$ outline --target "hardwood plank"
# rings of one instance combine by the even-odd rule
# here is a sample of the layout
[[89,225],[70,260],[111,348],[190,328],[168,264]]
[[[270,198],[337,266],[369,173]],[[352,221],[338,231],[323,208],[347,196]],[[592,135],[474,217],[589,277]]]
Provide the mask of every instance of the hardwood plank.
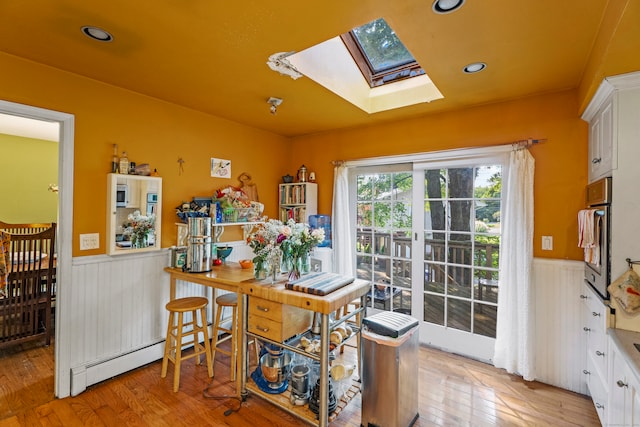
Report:
[[[229,380],[230,357],[220,354],[216,357],[215,378],[208,377],[206,365],[197,366],[193,359],[183,362],[179,392],[173,393],[173,366],[165,379],[160,378],[161,360],[90,387],[79,396],[60,399],[53,399],[53,347],[26,346],[20,349],[0,352],[0,427],[35,426],[179,426],[221,425],[254,427],[262,425],[299,426],[306,423],[251,394],[238,410],[239,401],[233,398],[235,383]],[[491,426],[600,426],[591,398],[537,382],[529,382],[486,364],[422,346],[419,357],[419,418],[415,426],[449,426],[454,425]],[[359,427],[361,418],[361,395],[357,395],[330,425],[337,427]],[[354,363],[355,348],[346,348],[343,356],[346,363]],[[21,377],[25,369],[29,369],[28,375]]]

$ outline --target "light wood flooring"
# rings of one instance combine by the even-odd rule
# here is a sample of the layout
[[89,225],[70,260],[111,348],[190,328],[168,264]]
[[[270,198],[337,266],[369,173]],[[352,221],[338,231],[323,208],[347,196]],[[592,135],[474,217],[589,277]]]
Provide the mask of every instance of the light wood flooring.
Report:
[[[161,362],[155,362],[91,387],[79,396],[60,399],[53,399],[53,347],[39,347],[34,343],[0,350],[0,426],[190,426],[298,426],[307,424],[255,396],[249,396],[238,411],[225,412],[239,407],[239,401],[227,398],[217,399],[208,396],[233,395],[234,383],[229,383],[229,358],[220,354],[216,364],[216,378],[212,381],[207,377],[205,365],[195,367],[194,358],[183,363],[179,393],[172,392],[173,368],[171,364],[166,379],[160,378]],[[483,363],[421,346],[419,376],[419,418],[415,426],[600,426],[593,404],[588,397],[536,382],[528,382]],[[360,425],[361,398],[358,394],[330,426],[355,427]]]

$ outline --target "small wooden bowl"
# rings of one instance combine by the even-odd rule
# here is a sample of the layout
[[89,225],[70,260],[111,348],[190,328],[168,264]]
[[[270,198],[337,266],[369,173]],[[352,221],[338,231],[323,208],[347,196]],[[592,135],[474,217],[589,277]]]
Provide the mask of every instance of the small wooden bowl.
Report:
[[249,259],[242,259],[244,260],[240,260],[239,263],[243,269],[248,269],[253,268],[253,261]]

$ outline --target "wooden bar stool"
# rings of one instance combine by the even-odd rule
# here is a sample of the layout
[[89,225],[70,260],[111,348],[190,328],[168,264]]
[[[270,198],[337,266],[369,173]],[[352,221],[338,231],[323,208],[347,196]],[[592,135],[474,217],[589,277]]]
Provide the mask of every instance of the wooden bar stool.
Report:
[[[236,293],[227,293],[216,297],[216,303],[217,307],[216,312],[216,319],[213,328],[211,349],[212,347],[212,365],[215,365],[215,355],[217,351],[231,357],[230,372],[230,378],[233,382],[236,378],[237,360],[237,308],[238,302]],[[220,325],[222,319],[222,315],[224,307],[232,307],[231,328],[225,328]],[[231,339],[231,350],[220,347],[220,344]],[[220,338],[219,333],[221,332],[228,334]]]
[[[205,353],[209,376],[213,377],[213,364],[211,354],[211,349],[207,329],[207,323],[205,309],[208,303],[207,298],[201,297],[186,297],[173,300],[167,303],[166,308],[169,312],[169,319],[163,360],[161,377],[165,378],[167,373],[168,361],[171,360],[174,364],[174,383],[173,390],[177,393],[179,386],[181,361],[185,359],[196,357],[196,364],[201,364],[200,355]],[[182,356],[182,347],[193,344],[194,349],[194,353],[186,356]],[[192,321],[184,323],[184,313],[192,312]],[[204,343],[200,344],[197,335],[202,332],[204,339]],[[183,337],[188,337],[192,337],[191,341],[183,342]],[[200,325],[197,321],[197,313],[200,312]],[[175,324],[177,316],[177,325]]]

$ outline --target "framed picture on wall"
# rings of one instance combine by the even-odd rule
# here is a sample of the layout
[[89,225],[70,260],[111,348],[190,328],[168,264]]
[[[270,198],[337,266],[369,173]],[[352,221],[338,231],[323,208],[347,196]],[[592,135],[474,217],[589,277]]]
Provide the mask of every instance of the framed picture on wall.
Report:
[[231,178],[231,161],[225,159],[211,158],[211,177],[224,178]]

